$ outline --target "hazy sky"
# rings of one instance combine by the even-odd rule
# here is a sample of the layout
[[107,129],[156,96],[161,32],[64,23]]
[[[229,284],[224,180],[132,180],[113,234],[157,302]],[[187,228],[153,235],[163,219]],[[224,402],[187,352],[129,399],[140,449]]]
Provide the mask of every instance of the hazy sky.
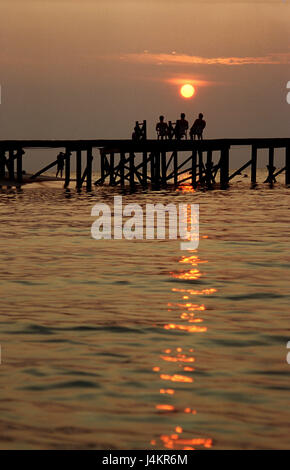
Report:
[[[0,0],[0,82],[2,86],[2,103],[0,107],[0,138],[129,138],[134,120],[148,119],[149,136],[153,138],[156,119],[162,114],[172,121],[184,110],[190,122],[202,110],[208,123],[205,137],[289,136],[290,124],[290,106],[286,102],[286,85],[290,78],[290,0],[243,2],[239,1],[149,0],[19,0]],[[186,100],[179,95],[180,85],[189,81],[195,84],[196,92],[194,99]]]

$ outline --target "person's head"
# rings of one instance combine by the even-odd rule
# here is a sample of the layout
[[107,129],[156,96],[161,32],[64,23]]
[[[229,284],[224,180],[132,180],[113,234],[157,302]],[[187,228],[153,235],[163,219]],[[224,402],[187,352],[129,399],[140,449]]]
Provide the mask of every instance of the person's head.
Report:
[[161,115],[159,118],[161,123],[162,122],[164,121],[164,116]]
[[185,119],[185,114],[183,113],[181,113],[181,119]]
[[203,119],[203,114],[201,112],[199,115],[199,119]]

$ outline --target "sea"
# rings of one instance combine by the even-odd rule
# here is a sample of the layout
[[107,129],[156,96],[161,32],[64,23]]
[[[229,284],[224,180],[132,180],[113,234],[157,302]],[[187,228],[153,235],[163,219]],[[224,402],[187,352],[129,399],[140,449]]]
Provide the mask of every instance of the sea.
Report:
[[[73,185],[65,190],[60,182],[43,182],[0,191],[1,234],[0,239],[0,334],[1,354],[0,377],[0,449],[137,449],[179,450],[244,449],[290,449],[290,410],[289,403],[290,381],[289,279],[290,194],[281,177],[273,187],[263,183],[264,173],[258,170],[258,186],[252,188],[246,175],[235,178],[227,190],[194,190],[185,184],[176,189],[130,192],[106,186],[95,187],[92,192],[77,192]],[[114,195],[122,195],[124,204],[199,204],[199,244],[196,250],[181,250],[180,240],[168,239],[94,239],[90,232],[95,218],[91,215],[92,207],[99,202],[113,207]]]

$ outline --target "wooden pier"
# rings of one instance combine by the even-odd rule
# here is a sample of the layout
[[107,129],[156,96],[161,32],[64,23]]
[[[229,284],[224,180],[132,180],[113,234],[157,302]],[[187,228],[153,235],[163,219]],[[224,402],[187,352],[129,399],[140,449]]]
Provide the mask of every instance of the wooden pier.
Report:
[[[196,141],[190,140],[148,140],[144,138],[140,140],[12,140],[0,140],[0,181],[7,180],[19,186],[23,183],[23,172],[24,164],[29,158],[30,149],[56,149],[56,155],[62,150],[64,165],[64,183],[65,187],[74,182],[77,189],[81,189],[84,184],[87,191],[91,191],[93,185],[127,186],[133,191],[138,187],[160,190],[170,185],[174,186],[186,182],[195,187],[202,186],[210,189],[217,186],[225,190],[229,185],[230,181],[248,167],[251,167],[251,184],[255,185],[257,181],[258,150],[263,149],[268,151],[267,178],[264,182],[273,185],[277,176],[285,172],[285,184],[290,186],[290,138],[225,139],[203,140]],[[231,148],[236,146],[250,148],[250,158],[236,171],[230,173],[230,154]],[[275,149],[285,149],[285,166],[276,171],[275,164]],[[56,157],[50,164],[30,176],[31,181],[36,181],[39,176],[57,166],[58,162]],[[92,181],[93,159],[98,160],[100,177],[96,181]],[[72,182],[71,169],[71,159],[75,159],[76,176]],[[218,152],[218,161],[214,164],[213,157],[214,152]]]

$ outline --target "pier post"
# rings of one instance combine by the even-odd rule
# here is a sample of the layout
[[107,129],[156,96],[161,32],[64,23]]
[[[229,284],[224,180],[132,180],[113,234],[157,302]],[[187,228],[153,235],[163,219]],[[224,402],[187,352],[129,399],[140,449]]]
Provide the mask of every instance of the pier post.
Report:
[[76,153],[76,187],[77,189],[81,189],[82,185],[82,152],[81,150],[77,150]]
[[192,155],[192,184],[193,188],[196,188],[196,182],[197,158],[197,150],[193,150]]
[[135,189],[134,172],[134,160],[135,156],[133,152],[130,152],[129,161],[129,177],[130,189],[133,191]]
[[111,186],[114,185],[115,180],[114,177],[114,154],[112,151],[110,154],[110,176],[109,183]]
[[157,190],[160,190],[160,153],[158,150],[155,154],[155,183],[154,181],[155,188],[153,189]]
[[17,167],[17,181],[18,183],[22,183],[22,157],[24,153],[25,152],[21,149],[18,149],[17,152],[16,169]]
[[121,187],[124,187],[125,182],[124,175],[124,169],[125,171],[124,165],[125,159],[125,155],[122,151],[122,153],[120,153],[120,183]]
[[0,179],[5,177],[5,169],[6,161],[5,150],[1,149],[0,152]]
[[166,177],[167,170],[166,169],[166,152],[162,152],[161,157],[161,177],[162,187],[165,187],[167,182]]
[[155,176],[155,156],[153,152],[151,152],[150,155],[150,168],[151,184],[151,188],[152,190],[154,186]]
[[14,179],[14,152],[13,150],[9,150],[8,170],[9,179],[13,181]]
[[251,165],[251,182],[254,186],[256,183],[256,179],[257,161],[257,147],[254,145],[252,145]]
[[91,191],[92,189],[92,162],[93,158],[92,151],[92,147],[89,147],[87,150],[87,168],[86,187],[86,191]]
[[143,152],[142,157],[142,184],[143,188],[147,188],[148,183],[147,180],[147,152]]
[[274,173],[275,169],[274,164],[274,147],[269,147],[269,162],[267,166],[268,172],[268,176],[265,182],[267,182],[271,184],[272,185],[275,180]]
[[101,149],[100,154],[100,163],[101,179],[102,180],[101,184],[103,184],[105,179],[105,159],[106,157],[103,151]]
[[207,152],[206,172],[206,183],[208,188],[212,187],[212,152],[213,151],[209,150]]
[[286,185],[290,185],[290,146],[289,144],[286,148],[285,157],[285,183]]
[[199,164],[198,162],[199,170],[199,182],[202,183],[203,177],[203,152],[200,150],[198,150]]
[[178,185],[178,152],[176,151],[174,151],[173,162],[174,180],[174,186],[177,187]]
[[69,186],[70,180],[70,159],[71,153],[69,149],[67,148],[66,147],[65,158],[65,188]]
[[221,189],[227,189],[229,184],[229,149],[228,147],[224,147],[221,151],[220,170],[220,185]]

